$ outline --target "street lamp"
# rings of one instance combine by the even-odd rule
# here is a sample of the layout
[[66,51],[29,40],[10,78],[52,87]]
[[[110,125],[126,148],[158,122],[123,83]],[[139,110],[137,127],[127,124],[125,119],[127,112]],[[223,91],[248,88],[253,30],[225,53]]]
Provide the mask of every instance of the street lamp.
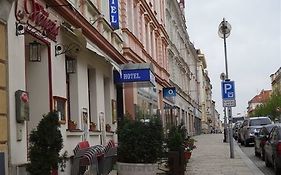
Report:
[[[219,37],[223,38],[224,42],[224,46],[225,60],[225,65],[226,73],[224,82],[225,81],[229,81],[228,71],[227,56],[226,42],[226,38],[230,35],[231,27],[231,26],[223,17],[223,21],[222,21],[219,26],[218,33]],[[229,120],[229,134],[230,152],[230,158],[234,158],[233,138],[232,121],[232,111],[231,107],[229,107],[227,108]],[[224,111],[225,113],[226,109],[224,106]]]

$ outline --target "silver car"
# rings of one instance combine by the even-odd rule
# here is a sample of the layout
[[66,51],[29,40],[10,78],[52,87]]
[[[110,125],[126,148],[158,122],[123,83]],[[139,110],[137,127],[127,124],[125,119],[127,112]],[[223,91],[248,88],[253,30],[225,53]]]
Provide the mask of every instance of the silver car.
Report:
[[239,131],[241,142],[241,144],[244,144],[245,146],[249,146],[250,143],[254,143],[254,139],[256,135],[262,127],[264,125],[271,124],[272,122],[270,118],[268,117],[253,117],[251,118],[246,118],[243,123]]

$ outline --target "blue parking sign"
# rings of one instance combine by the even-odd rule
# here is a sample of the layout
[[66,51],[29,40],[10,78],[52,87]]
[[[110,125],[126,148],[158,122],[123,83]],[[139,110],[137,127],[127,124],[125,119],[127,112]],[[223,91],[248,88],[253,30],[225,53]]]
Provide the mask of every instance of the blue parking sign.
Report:
[[235,86],[234,81],[223,81],[222,84],[222,96],[223,100],[226,100],[235,99]]

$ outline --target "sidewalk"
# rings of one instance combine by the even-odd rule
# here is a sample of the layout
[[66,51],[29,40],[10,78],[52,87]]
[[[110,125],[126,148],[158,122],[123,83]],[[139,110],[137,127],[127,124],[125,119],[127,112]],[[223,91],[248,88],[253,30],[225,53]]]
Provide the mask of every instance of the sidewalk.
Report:
[[234,159],[230,159],[230,152],[229,143],[223,143],[223,134],[203,134],[205,135],[194,136],[197,141],[195,144],[197,148],[193,150],[191,158],[187,164],[186,175],[264,175],[254,164],[241,150],[239,146],[234,141]]

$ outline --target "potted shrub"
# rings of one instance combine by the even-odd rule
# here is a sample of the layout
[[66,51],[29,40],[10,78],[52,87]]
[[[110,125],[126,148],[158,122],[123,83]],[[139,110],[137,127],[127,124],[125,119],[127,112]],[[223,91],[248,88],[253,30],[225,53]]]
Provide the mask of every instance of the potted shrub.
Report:
[[29,137],[29,141],[30,145],[28,155],[30,162],[27,166],[27,171],[32,175],[49,175],[57,172],[60,159],[59,153],[63,146],[63,141],[61,133],[59,128],[60,126],[57,112],[50,112],[42,118],[35,130],[32,131]]
[[163,151],[163,142],[164,140],[162,123],[159,118],[153,117],[148,120],[133,120],[125,119],[118,128],[118,161],[117,166],[119,175],[144,175],[142,174],[151,175],[155,175],[157,171],[157,166],[156,162],[162,157]]
[[178,126],[171,126],[167,135],[166,141],[168,150],[168,166],[171,174],[183,174],[185,168],[186,162],[184,158],[185,154],[185,146],[184,148],[185,139],[187,136],[187,131],[183,123],[182,123]]
[[68,123],[68,129],[71,130],[75,130],[77,126],[77,123],[75,121],[71,120],[69,120]]
[[196,148],[197,147],[193,144],[197,141],[195,139],[190,136],[189,136],[185,139],[184,148],[185,146],[184,155],[185,159],[188,163],[188,159],[189,160],[191,156],[192,150]]

